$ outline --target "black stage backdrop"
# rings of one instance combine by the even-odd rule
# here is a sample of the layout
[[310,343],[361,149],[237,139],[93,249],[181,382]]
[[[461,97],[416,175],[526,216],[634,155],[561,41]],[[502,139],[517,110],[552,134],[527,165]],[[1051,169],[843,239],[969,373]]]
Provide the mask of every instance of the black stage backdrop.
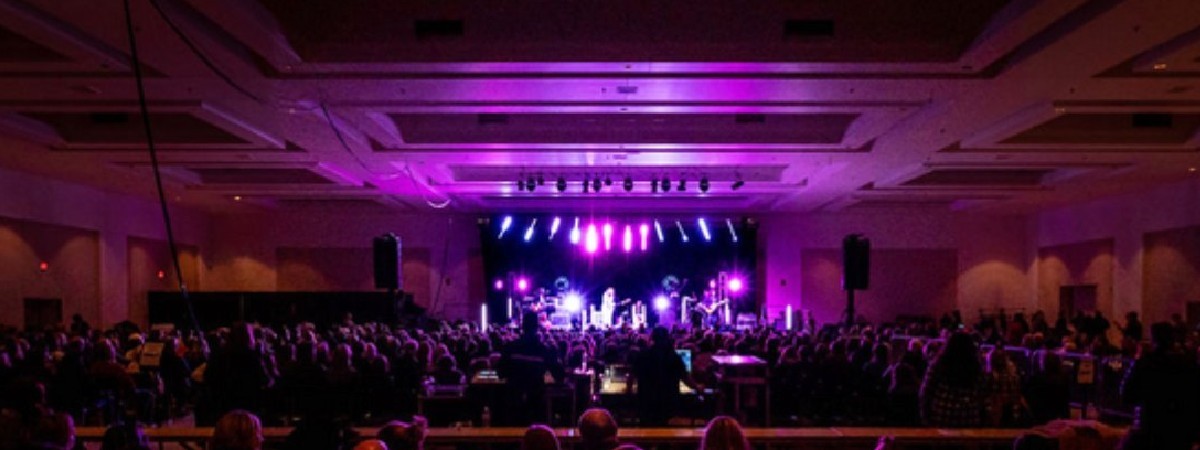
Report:
[[[579,294],[587,305],[598,305],[605,288],[615,288],[618,299],[628,298],[645,302],[653,315],[653,298],[666,294],[664,279],[673,275],[682,285],[681,294],[699,298],[721,271],[736,279],[744,286],[740,293],[730,296],[737,312],[757,312],[756,266],[757,227],[749,220],[731,219],[737,234],[737,243],[733,240],[724,217],[706,217],[712,240],[705,242],[696,218],[678,219],[689,237],[689,242],[683,243],[675,218],[659,219],[665,238],[665,242],[659,242],[652,218],[628,217],[580,218],[580,237],[578,245],[569,240],[576,216],[561,216],[562,221],[557,233],[550,240],[550,229],[555,216],[514,215],[509,229],[500,238],[500,232],[505,216],[495,216],[479,221],[485,269],[488,279],[489,316],[492,322],[504,322],[507,299],[511,296],[516,301],[525,296],[533,296],[538,288],[545,288],[549,296],[558,293],[564,278],[569,285],[568,290]],[[585,251],[586,229],[591,222],[596,224],[599,236],[599,249],[591,255]],[[612,249],[605,250],[602,229],[604,222],[613,224]],[[626,224],[633,230],[633,251],[624,251],[622,241]],[[648,249],[640,250],[639,226],[649,225]],[[532,238],[528,243],[522,238],[535,216],[537,220]],[[515,288],[522,277],[528,281],[528,291],[520,292]],[[671,307],[676,318],[679,306],[677,300]]]

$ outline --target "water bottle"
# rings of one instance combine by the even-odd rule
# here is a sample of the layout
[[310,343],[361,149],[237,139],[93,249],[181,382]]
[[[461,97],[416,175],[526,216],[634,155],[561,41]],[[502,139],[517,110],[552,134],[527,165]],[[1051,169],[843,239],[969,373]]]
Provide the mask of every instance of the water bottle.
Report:
[[484,405],[481,416],[482,427],[491,427],[491,419],[492,419],[491,415],[490,408]]

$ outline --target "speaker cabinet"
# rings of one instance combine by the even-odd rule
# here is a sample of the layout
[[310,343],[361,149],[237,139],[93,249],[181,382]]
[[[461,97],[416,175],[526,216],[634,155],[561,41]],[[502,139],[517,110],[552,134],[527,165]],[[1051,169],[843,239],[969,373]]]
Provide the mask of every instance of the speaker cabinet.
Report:
[[869,266],[870,240],[859,234],[850,234],[843,239],[843,262],[844,268],[843,286],[844,290],[867,290],[869,285]]
[[375,287],[379,289],[401,289],[401,243],[400,238],[393,234],[389,233],[373,239],[373,259]]

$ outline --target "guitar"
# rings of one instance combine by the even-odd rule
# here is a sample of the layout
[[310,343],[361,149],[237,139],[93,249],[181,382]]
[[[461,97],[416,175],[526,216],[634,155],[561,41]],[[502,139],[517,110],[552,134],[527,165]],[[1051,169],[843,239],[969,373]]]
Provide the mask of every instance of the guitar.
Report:
[[714,313],[720,308],[730,301],[727,299],[713,303],[711,306],[706,306],[702,303],[695,304],[694,310],[701,313],[705,316],[708,316]]

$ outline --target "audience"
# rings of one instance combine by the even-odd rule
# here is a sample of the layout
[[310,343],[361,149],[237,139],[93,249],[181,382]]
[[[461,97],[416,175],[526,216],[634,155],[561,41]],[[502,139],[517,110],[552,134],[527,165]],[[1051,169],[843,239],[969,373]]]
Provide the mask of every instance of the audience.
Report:
[[383,441],[376,439],[367,439],[361,441],[353,447],[353,450],[389,450],[387,445]]
[[737,420],[727,416],[717,416],[709,422],[704,431],[704,434],[700,444],[700,450],[750,450],[750,446],[748,441],[745,436],[741,427]]
[[938,427],[977,427],[982,425],[986,405],[988,382],[980,363],[976,346],[970,336],[961,332],[955,332],[930,366],[920,390],[921,416],[927,425]]
[[1167,450],[1175,449],[1190,450],[1200,437],[1200,373],[1194,352],[1185,352],[1176,345],[1176,330],[1170,323],[1161,322],[1151,326],[1152,349],[1139,356],[1127,373],[1120,390],[1125,401],[1137,407],[1134,425],[1122,446],[1126,450],[1156,449]]
[[560,450],[560,446],[557,437],[552,429],[544,425],[533,425],[526,430],[521,442],[521,450]]
[[415,416],[412,422],[390,421],[378,430],[377,439],[384,442],[389,450],[423,450],[425,437],[427,429],[427,422],[422,416]]
[[101,443],[100,450],[150,450],[150,443],[140,426],[133,422],[115,424],[107,429],[102,439]]
[[586,450],[613,450],[620,445],[617,438],[618,430],[618,424],[607,409],[593,408],[585,411],[581,416],[578,422],[578,430],[581,441],[581,449]]
[[214,428],[209,450],[260,450],[264,441],[261,423],[258,417],[251,413],[241,410],[235,410],[227,413],[218,420]]

